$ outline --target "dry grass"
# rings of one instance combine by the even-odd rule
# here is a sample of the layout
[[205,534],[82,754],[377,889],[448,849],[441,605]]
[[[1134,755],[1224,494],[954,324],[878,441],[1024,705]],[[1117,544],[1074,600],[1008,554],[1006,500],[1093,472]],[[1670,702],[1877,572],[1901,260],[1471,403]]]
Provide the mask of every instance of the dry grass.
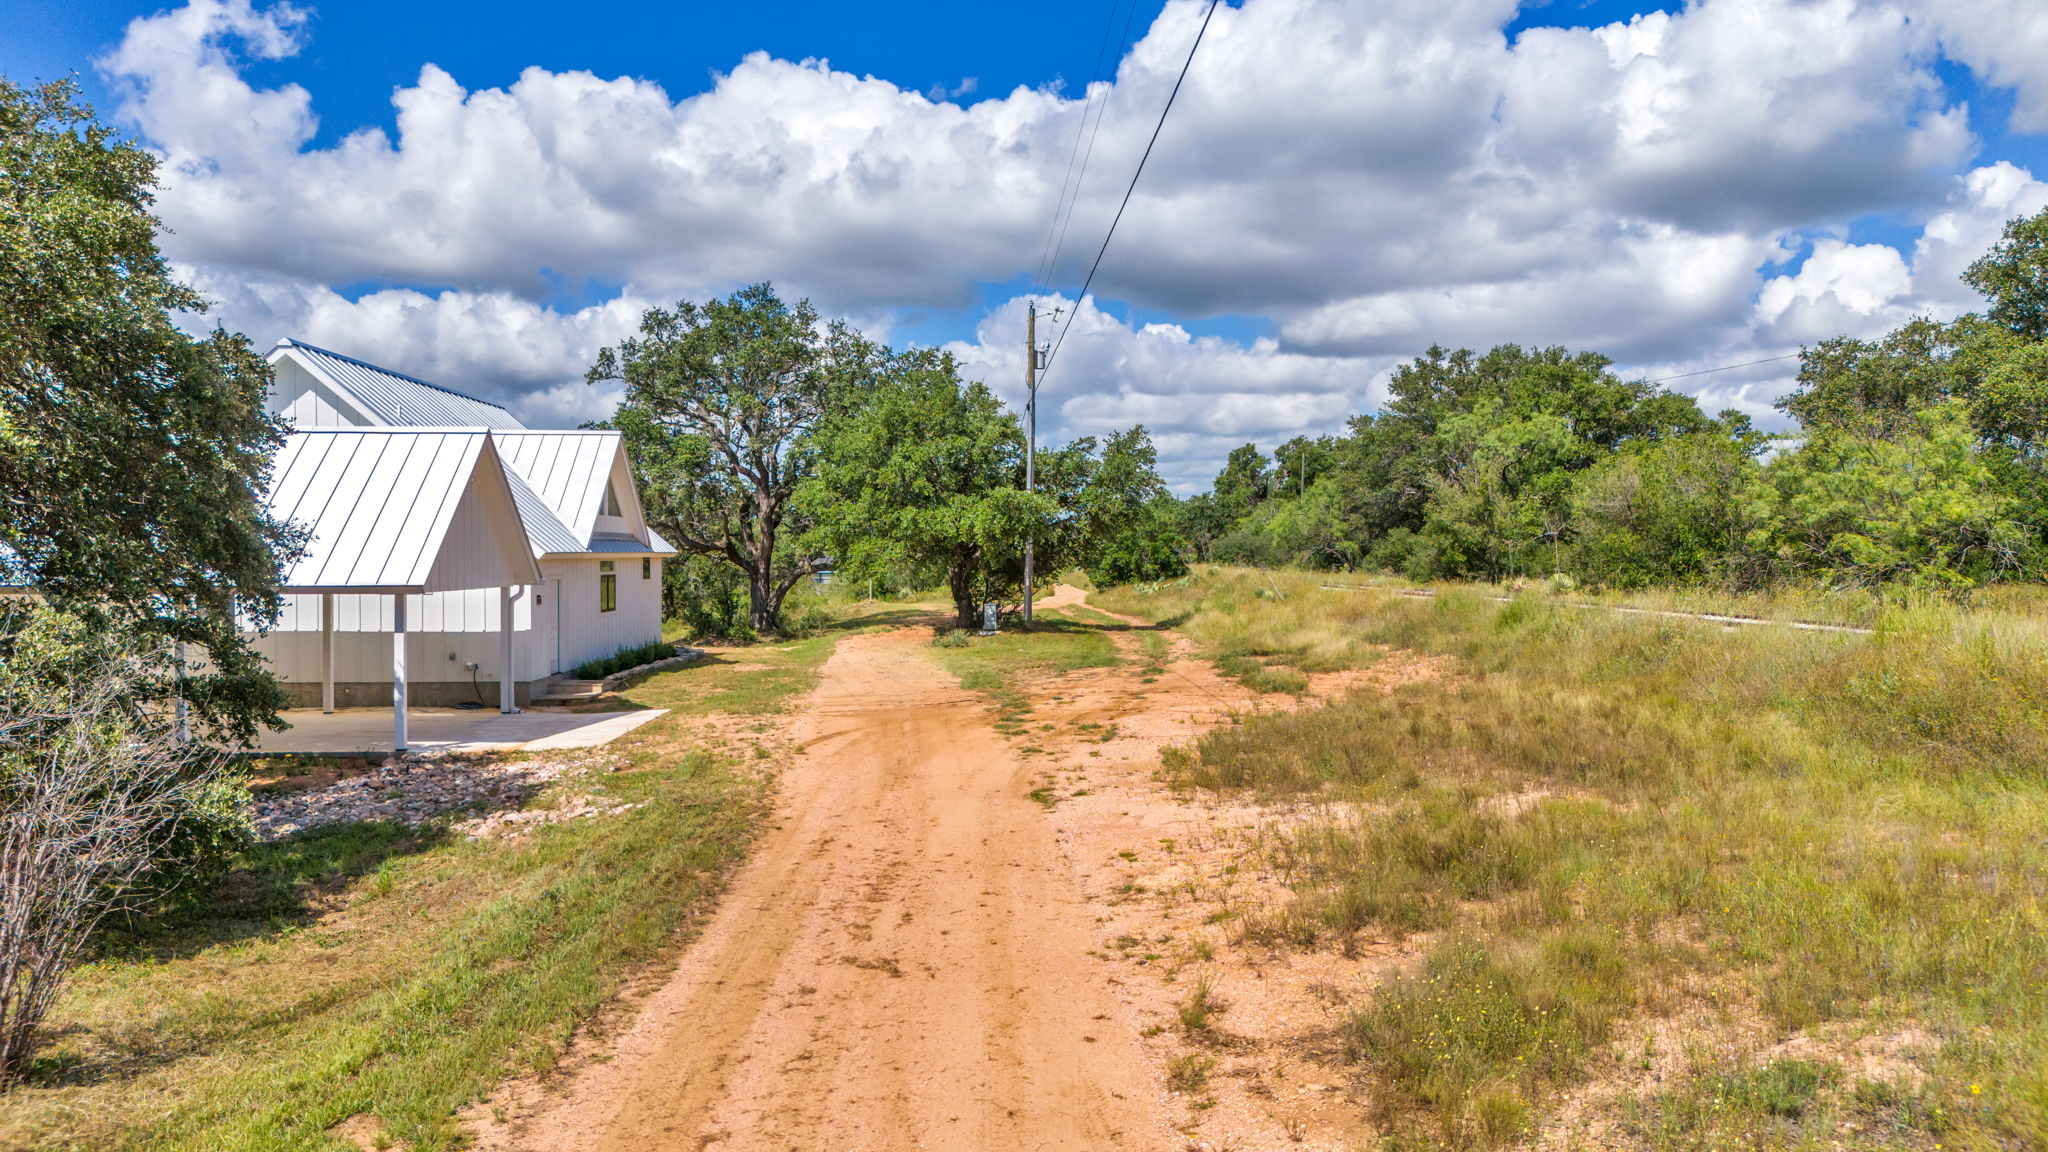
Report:
[[2048,880],[2048,627],[2023,596],[2018,611],[1925,604],[1874,609],[1868,637],[1582,611],[1533,592],[1501,604],[1468,589],[1443,588],[1434,599],[1323,588],[1322,576],[1221,571],[1171,586],[1098,594],[1106,608],[1178,623],[1216,655],[1305,671],[1381,659],[1385,646],[1456,657],[1459,675],[1319,708],[1255,716],[1215,731],[1168,769],[1190,786],[1329,800],[1334,815],[1272,838],[1267,851],[1293,883],[1298,898],[1243,930],[1289,946],[1344,946],[1357,935],[1432,932],[1420,973],[1391,983],[1347,1025],[1346,1040],[1396,1146],[1485,1148],[1530,1137],[1560,1096],[1600,1070],[1620,1021],[1675,1015],[1704,993],[1751,1005],[1774,1036],[1837,1028],[1872,1035],[1914,1026],[1935,1037],[1910,1092],[1822,1061],[1818,1070],[1702,1059],[1683,1082],[1623,1095],[1600,1121],[1618,1143],[1652,1147],[2041,1148],[2048,1132]]

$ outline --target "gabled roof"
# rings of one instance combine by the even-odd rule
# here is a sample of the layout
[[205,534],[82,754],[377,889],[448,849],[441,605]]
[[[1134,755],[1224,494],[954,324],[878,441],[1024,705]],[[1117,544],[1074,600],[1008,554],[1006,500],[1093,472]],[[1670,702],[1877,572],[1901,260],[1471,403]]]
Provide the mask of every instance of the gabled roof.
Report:
[[285,339],[271,352],[273,357],[287,352],[327,384],[355,402],[373,423],[389,426],[448,427],[478,427],[494,429],[521,429],[525,426],[503,407],[394,371],[292,339]]
[[[551,512],[560,533],[535,531],[531,526],[535,517],[527,517],[537,555],[606,552],[633,552],[674,556],[676,549],[647,529],[648,542],[612,535],[598,536],[595,529],[607,486],[622,467],[624,449],[620,432],[609,430],[542,431],[495,431],[494,438],[508,468],[530,491],[530,497]],[[621,495],[629,503],[637,498],[627,484]],[[637,519],[637,506],[629,514]]]
[[579,542],[589,540],[623,439],[617,431],[519,431],[496,433],[497,444],[508,465],[521,476],[548,505]]
[[307,530],[304,550],[285,573],[284,591],[422,592],[534,582],[539,578],[517,510],[515,491],[486,428],[329,428],[290,433],[276,460],[265,505],[272,516]]
[[585,551],[584,543],[565,525],[548,504],[515,470],[508,468],[506,472],[522,522],[536,556]]

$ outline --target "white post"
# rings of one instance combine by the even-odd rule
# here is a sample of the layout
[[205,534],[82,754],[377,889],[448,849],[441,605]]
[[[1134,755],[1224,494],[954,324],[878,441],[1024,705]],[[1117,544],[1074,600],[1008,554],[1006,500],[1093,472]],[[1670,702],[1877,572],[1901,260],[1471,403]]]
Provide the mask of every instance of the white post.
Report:
[[335,607],[333,593],[321,593],[323,691],[322,696],[322,713],[333,713],[336,707],[335,694],[334,655]]
[[393,733],[394,753],[401,753],[407,749],[407,696],[406,663],[407,597],[401,593],[394,596],[393,635],[393,696],[394,726]]
[[513,587],[501,586],[500,625],[501,636],[500,691],[500,712],[506,714],[516,713],[514,661],[514,633]]

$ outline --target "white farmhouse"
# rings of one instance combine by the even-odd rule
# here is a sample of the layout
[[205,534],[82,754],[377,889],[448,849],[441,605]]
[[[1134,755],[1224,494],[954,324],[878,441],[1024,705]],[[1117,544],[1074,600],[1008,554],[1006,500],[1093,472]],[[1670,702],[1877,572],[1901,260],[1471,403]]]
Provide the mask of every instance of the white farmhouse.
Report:
[[268,509],[307,534],[303,556],[286,572],[284,613],[276,629],[254,640],[300,707],[394,706],[394,745],[405,747],[405,707],[487,703],[509,713],[528,702],[535,685],[595,659],[661,639],[661,566],[675,551],[647,526],[628,459],[616,431],[532,431],[499,406],[300,342],[286,339],[269,356],[276,376],[269,406],[295,426],[275,464]]

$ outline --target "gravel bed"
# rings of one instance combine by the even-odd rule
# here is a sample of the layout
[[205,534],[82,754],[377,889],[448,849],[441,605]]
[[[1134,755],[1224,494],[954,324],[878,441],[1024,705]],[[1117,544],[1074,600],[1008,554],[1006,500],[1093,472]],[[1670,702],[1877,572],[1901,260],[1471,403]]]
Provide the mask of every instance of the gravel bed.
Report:
[[625,763],[617,753],[586,751],[499,762],[485,754],[425,753],[391,760],[372,772],[315,788],[255,798],[251,810],[258,840],[269,842],[321,826],[368,821],[387,821],[418,825],[449,813],[466,810],[479,812],[479,817],[455,826],[469,835],[499,834],[520,826],[622,810],[627,807],[579,797],[560,808],[528,815],[512,812],[548,783],[570,776],[614,771]]

